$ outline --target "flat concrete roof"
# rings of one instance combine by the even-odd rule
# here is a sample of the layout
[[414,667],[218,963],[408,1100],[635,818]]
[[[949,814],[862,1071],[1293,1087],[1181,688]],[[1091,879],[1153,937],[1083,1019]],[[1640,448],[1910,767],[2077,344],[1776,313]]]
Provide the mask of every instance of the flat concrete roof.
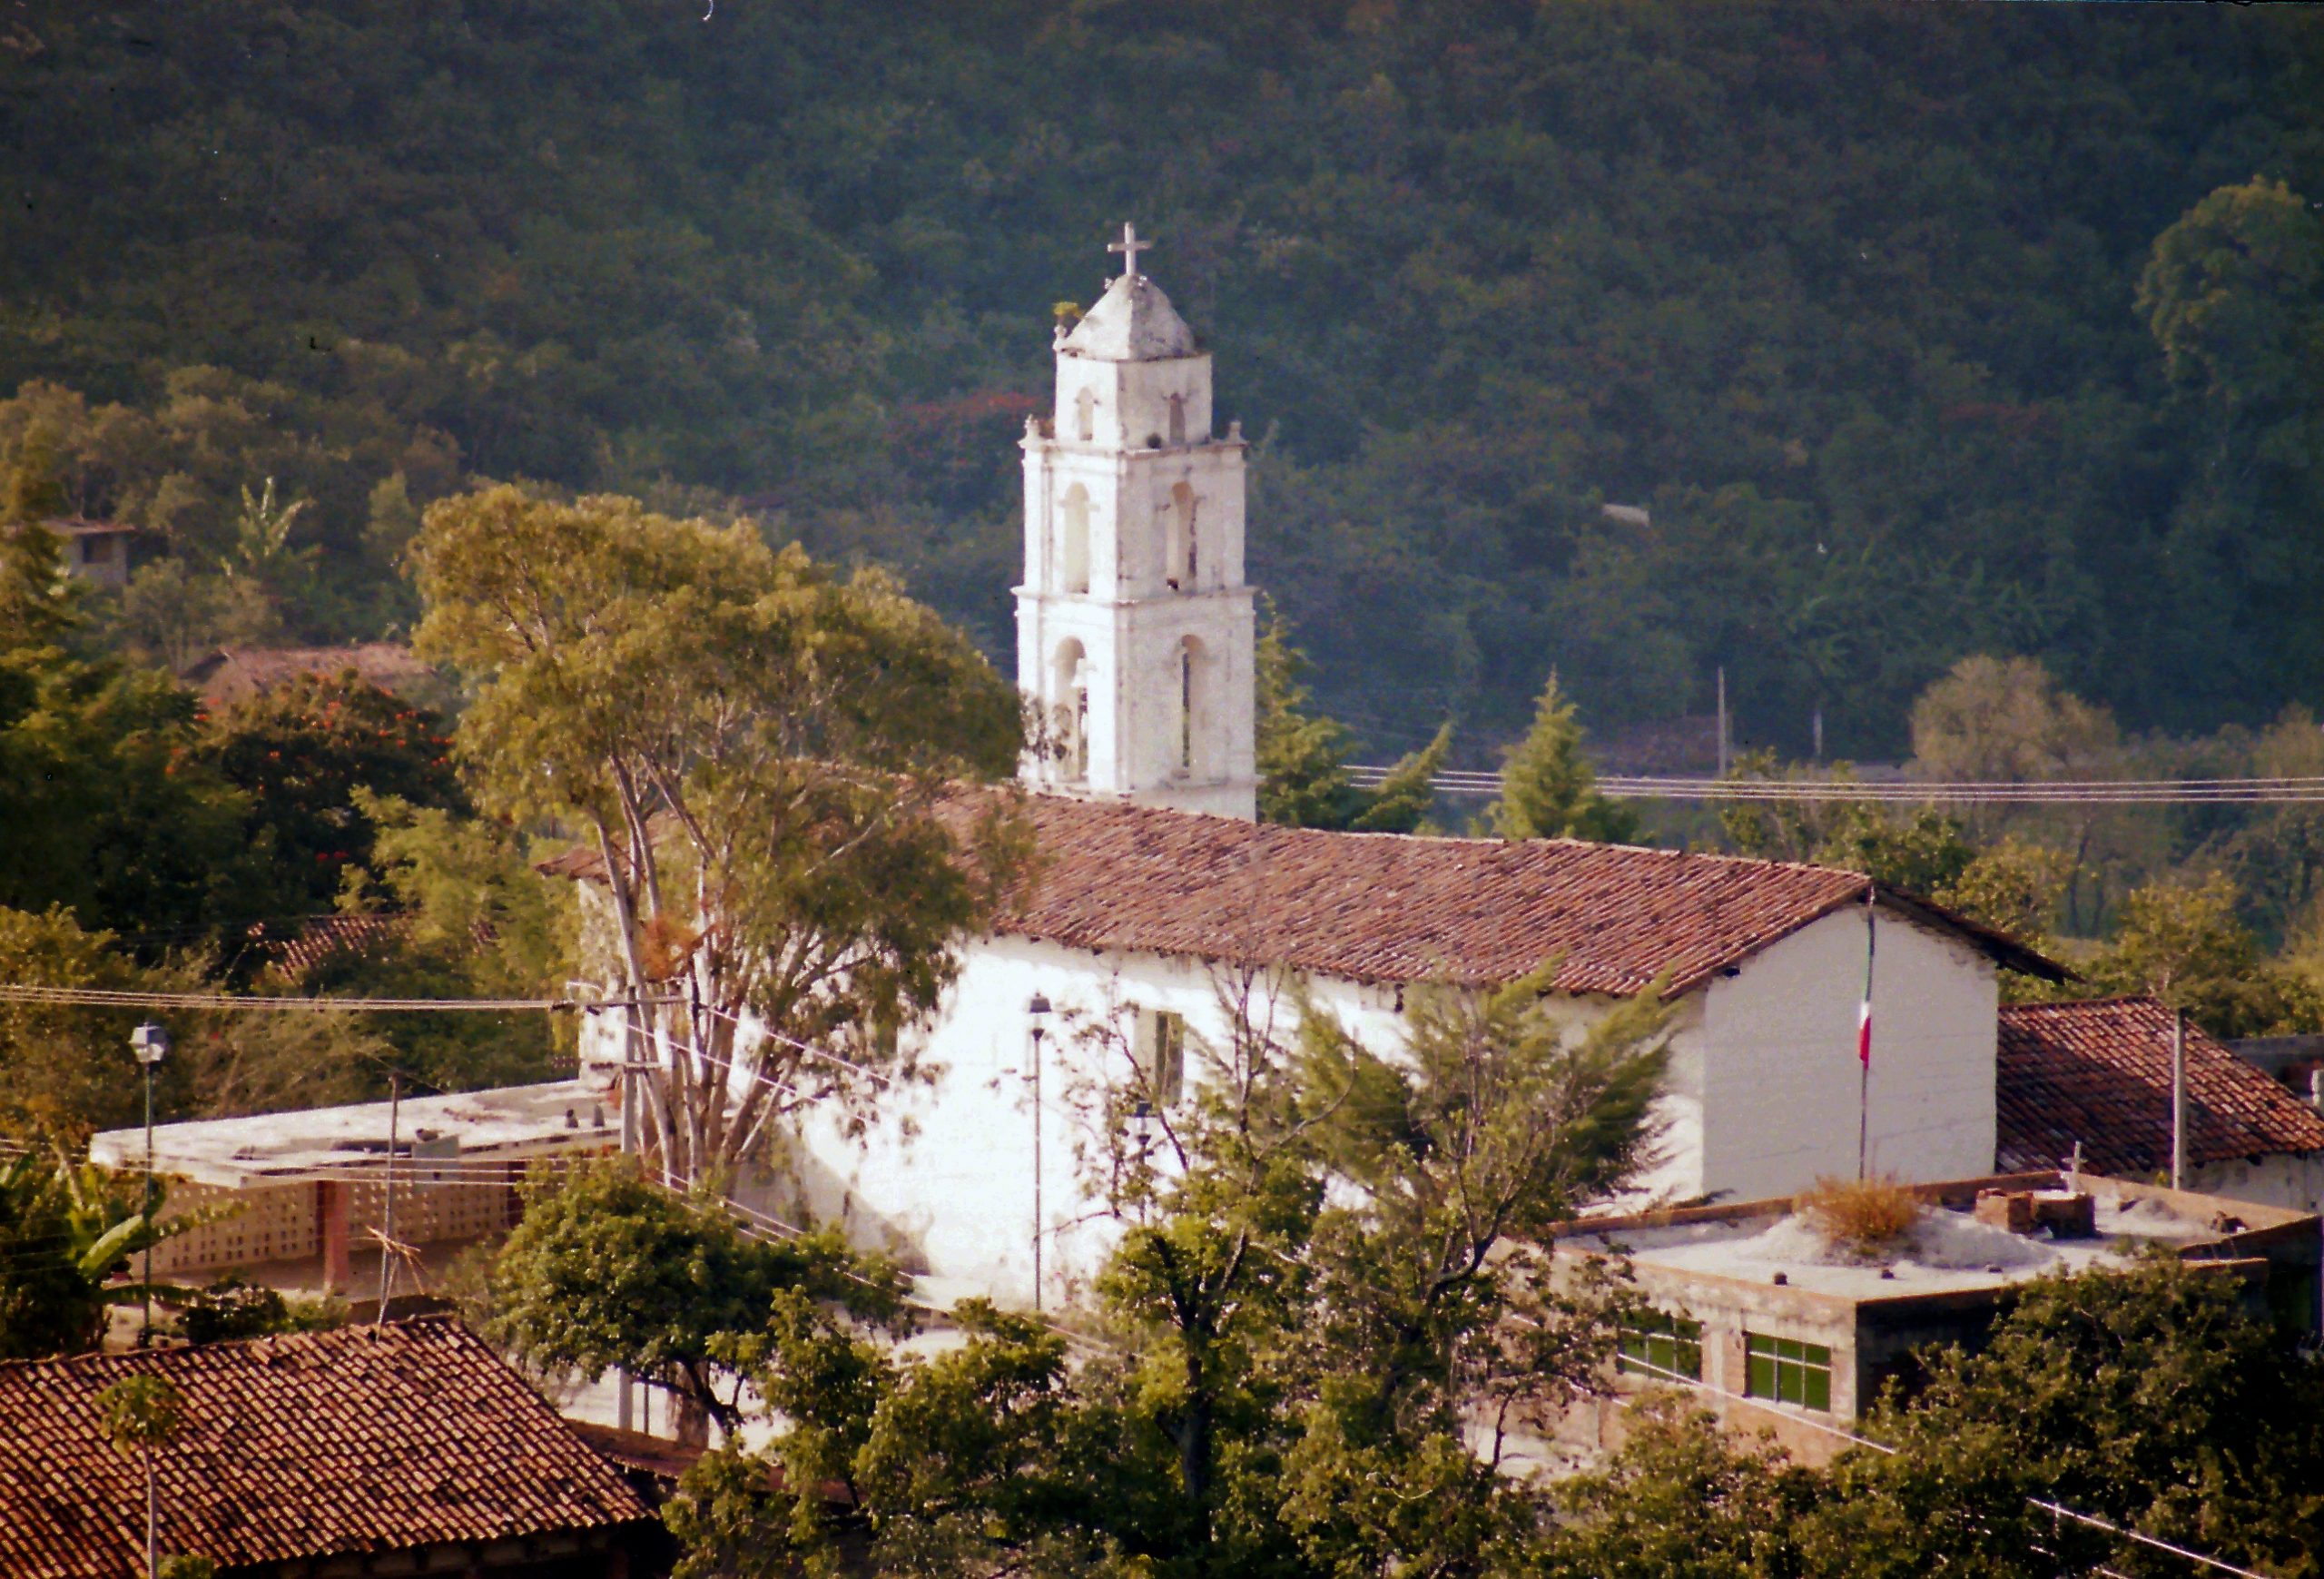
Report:
[[1579,1223],[1557,1236],[1559,1251],[1583,1254],[1626,1251],[1638,1268],[1771,1288],[1779,1273],[1789,1290],[1848,1303],[1909,1298],[2000,1288],[2046,1275],[2125,1267],[2148,1245],[2181,1251],[2212,1246],[2231,1258],[2242,1233],[2274,1231],[2304,1221],[2313,1232],[2318,1219],[2299,1212],[2084,1175],[2073,1187],[2093,1197],[2095,1237],[2054,1239],[2043,1229],[2022,1234],[1976,1220],[1968,1207],[1977,1185],[2057,1194],[2055,1179],[2038,1188],[2024,1179],[1927,1187],[1921,1224],[1885,1255],[1859,1259],[1827,1246],[1818,1231],[1783,1199]]
[[[225,1189],[288,1184],[345,1177],[351,1170],[384,1170],[388,1157],[391,1103],[379,1102],[161,1125],[153,1132],[155,1171]],[[578,1080],[451,1095],[405,1098],[397,1117],[397,1157],[404,1167],[466,1161],[507,1161],[607,1150],[619,1142],[619,1110],[615,1093]],[[134,1169],[145,1164],[145,1135],[142,1128],[102,1132],[90,1142],[90,1160],[108,1168]]]

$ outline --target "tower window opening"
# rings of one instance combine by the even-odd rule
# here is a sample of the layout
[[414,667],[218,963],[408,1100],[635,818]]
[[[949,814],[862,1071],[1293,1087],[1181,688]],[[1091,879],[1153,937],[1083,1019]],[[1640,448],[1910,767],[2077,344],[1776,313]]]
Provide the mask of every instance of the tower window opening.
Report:
[[1187,437],[1184,395],[1173,394],[1167,398],[1167,437],[1171,446],[1184,446]]
[[1190,486],[1181,481],[1172,487],[1170,519],[1166,536],[1166,578],[1174,588],[1193,589],[1198,585],[1199,561],[1197,539],[1197,499]]
[[1051,717],[1055,734],[1054,758],[1064,779],[1070,784],[1086,783],[1089,772],[1089,678],[1087,656],[1078,640],[1068,638],[1057,648],[1051,662]]
[[1190,646],[1182,646],[1179,654],[1180,725],[1178,745],[1179,766],[1182,771],[1190,773],[1194,766],[1194,655]]
[[1084,442],[1094,441],[1095,423],[1094,417],[1097,399],[1093,391],[1084,388],[1075,398],[1078,439]]

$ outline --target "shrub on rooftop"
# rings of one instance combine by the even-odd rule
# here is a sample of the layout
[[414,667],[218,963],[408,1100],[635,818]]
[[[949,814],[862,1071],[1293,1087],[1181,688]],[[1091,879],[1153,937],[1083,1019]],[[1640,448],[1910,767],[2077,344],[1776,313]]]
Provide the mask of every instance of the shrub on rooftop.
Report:
[[1834,1248],[1862,1257],[1877,1256],[1908,1235],[1919,1220],[1923,1204],[1911,1189],[1891,1176],[1876,1176],[1853,1181],[1820,1177],[1812,1188],[1797,1198],[1794,1209]]

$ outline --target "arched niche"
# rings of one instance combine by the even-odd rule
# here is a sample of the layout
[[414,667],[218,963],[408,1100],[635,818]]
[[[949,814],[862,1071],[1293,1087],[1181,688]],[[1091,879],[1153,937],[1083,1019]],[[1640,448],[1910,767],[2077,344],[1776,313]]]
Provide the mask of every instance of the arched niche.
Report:
[[1082,643],[1069,637],[1059,643],[1052,654],[1050,665],[1050,720],[1059,775],[1068,783],[1082,783],[1088,780],[1089,758],[1088,734],[1089,684],[1088,663]]
[[1175,685],[1177,726],[1171,742],[1174,768],[1181,777],[1197,780],[1212,777],[1215,749],[1212,738],[1216,727],[1217,703],[1216,656],[1196,636],[1183,637],[1177,646]]
[[1084,388],[1076,394],[1074,401],[1077,437],[1080,442],[1093,442],[1095,438],[1095,413],[1098,399],[1093,390]]
[[1165,516],[1164,577],[1169,586],[1181,590],[1193,591],[1199,584],[1201,563],[1198,521],[1198,499],[1189,484],[1182,481],[1173,485]]
[[1085,486],[1077,483],[1070,486],[1059,500],[1059,539],[1057,547],[1056,587],[1066,594],[1088,594],[1090,587],[1090,522],[1091,502]]

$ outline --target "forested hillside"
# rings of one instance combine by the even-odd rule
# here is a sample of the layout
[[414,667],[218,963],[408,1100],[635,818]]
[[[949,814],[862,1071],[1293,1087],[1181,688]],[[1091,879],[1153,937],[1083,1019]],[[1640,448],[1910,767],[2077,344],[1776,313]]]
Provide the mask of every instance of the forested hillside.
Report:
[[[129,597],[119,631],[151,652],[182,651],[221,631],[321,638],[369,634],[411,617],[394,562],[424,503],[481,476],[642,493],[665,508],[753,509],[777,533],[900,566],[918,591],[1003,650],[1015,547],[1015,432],[1045,383],[1051,303],[1094,297],[1109,230],[1128,216],[1162,239],[1147,267],[1218,350],[1222,408],[1257,439],[1253,559],[1316,663],[1319,699],[1399,750],[1456,714],[1472,747],[1516,733],[1553,664],[1597,726],[1702,710],[1723,663],[1748,733],[1797,747],[1818,705],[1837,754],[1900,750],[1910,698],[1966,652],[2029,653],[2132,726],[2205,727],[2324,697],[2318,452],[2324,31],[2296,9],[1632,4],[960,3],[915,6],[782,0],[376,0],[75,4],[19,5],[0,22],[0,158],[12,203],[0,287],[0,408],[10,508],[133,519],[169,532],[178,554]],[[1605,501],[1651,506],[1649,527],[1603,517]],[[2158,237],[2214,199],[2151,271]]]

